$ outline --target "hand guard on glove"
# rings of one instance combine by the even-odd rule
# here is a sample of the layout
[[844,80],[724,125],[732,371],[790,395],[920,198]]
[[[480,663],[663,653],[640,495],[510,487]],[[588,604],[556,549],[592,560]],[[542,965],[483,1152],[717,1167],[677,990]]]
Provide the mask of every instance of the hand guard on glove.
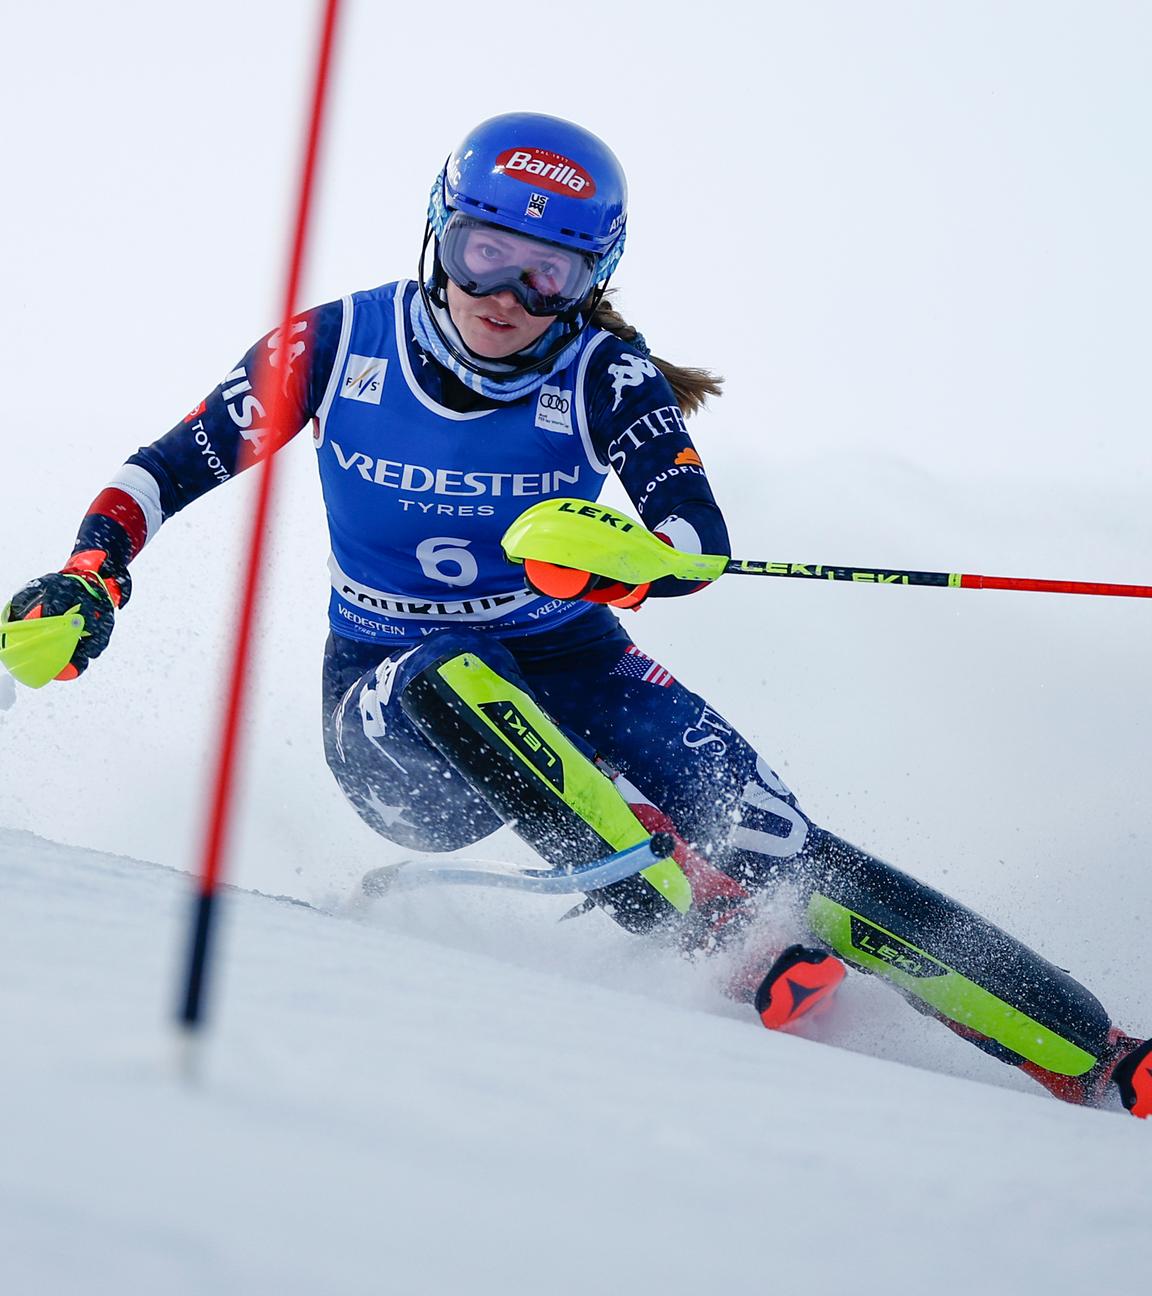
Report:
[[115,611],[127,601],[132,585],[126,571],[114,574],[85,566],[86,555],[77,555],[62,571],[51,573],[31,581],[12,597],[8,610],[9,620],[18,621],[67,614],[76,608],[84,620],[85,629],[69,662],[55,678],[59,680],[73,680],[85,671],[90,661],[100,655],[108,644],[114,626]]

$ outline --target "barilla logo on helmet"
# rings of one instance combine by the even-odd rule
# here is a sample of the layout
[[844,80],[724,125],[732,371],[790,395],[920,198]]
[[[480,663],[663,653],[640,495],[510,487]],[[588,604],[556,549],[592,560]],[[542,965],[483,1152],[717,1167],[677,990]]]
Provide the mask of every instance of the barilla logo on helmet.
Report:
[[496,158],[495,168],[506,175],[552,193],[585,199],[593,196],[596,191],[595,181],[585,169],[567,157],[549,150],[530,148],[508,148]]

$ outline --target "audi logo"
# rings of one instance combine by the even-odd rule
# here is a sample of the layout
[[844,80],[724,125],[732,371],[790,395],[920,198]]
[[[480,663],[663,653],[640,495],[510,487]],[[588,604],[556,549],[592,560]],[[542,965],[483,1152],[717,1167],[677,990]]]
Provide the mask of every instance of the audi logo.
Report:
[[540,408],[564,414],[569,413],[570,403],[568,398],[556,394],[544,392],[540,397]]

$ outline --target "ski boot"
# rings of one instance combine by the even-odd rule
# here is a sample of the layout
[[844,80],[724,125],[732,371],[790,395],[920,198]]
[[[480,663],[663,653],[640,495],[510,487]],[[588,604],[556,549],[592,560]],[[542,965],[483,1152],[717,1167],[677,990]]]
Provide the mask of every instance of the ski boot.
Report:
[[846,967],[837,957],[826,952],[796,944],[785,949],[776,959],[754,993],[753,1004],[764,1026],[769,1029],[785,1029],[804,1017],[825,1008],[846,976]]
[[[766,1029],[783,1029],[821,1008],[825,1008],[846,975],[846,967],[836,956],[795,943],[774,956],[761,952],[753,962],[745,958],[741,970],[729,981],[725,991],[734,999],[752,1003]],[[750,893],[729,875],[717,869],[679,837],[670,818],[654,804],[628,801],[635,816],[649,832],[667,832],[677,841],[674,857],[692,884],[695,913],[706,918],[704,931],[694,933],[695,948],[718,949],[743,936],[750,917]],[[769,963],[767,974],[761,970]]]
[[693,903],[687,922],[682,924],[679,936],[681,946],[687,953],[712,952],[729,944],[743,932],[750,915],[750,892],[734,878],[714,866],[679,835],[671,818],[657,806],[639,798],[643,795],[623,777],[602,762],[597,762],[609,775],[637,820],[651,834],[666,833],[675,841],[675,847],[672,856],[690,883]]
[[[729,981],[725,991],[734,999],[752,1003],[767,1029],[783,1029],[827,1005],[846,975],[846,967],[835,955],[794,943],[775,956],[761,952],[753,962],[745,958],[741,970]],[[720,949],[743,936],[751,915],[750,894],[736,879],[716,868],[680,838],[671,819],[655,805],[628,800],[633,813],[649,832],[668,832],[678,843],[674,857],[692,884],[695,913],[705,920],[705,930],[694,934],[695,948]]]

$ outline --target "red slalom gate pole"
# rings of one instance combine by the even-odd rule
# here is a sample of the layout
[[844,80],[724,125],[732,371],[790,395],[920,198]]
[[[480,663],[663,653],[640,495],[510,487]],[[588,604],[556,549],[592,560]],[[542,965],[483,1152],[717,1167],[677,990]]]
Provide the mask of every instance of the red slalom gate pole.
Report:
[[[256,507],[252,520],[245,576],[241,592],[231,676],[201,862],[198,892],[194,906],[185,986],[179,1020],[185,1031],[195,1031],[202,1022],[204,990],[209,962],[216,901],[231,816],[240,727],[245,710],[253,630],[262,581],[262,569],[274,479],[275,453],[296,430],[286,428],[287,390],[286,376],[270,366],[265,375],[269,380],[256,396],[268,414],[267,448],[260,474]],[[316,60],[311,109],[300,175],[293,233],[285,279],[279,338],[284,368],[289,364],[291,320],[295,312],[311,217],[313,191],[329,84],[340,0],[325,0]]]

